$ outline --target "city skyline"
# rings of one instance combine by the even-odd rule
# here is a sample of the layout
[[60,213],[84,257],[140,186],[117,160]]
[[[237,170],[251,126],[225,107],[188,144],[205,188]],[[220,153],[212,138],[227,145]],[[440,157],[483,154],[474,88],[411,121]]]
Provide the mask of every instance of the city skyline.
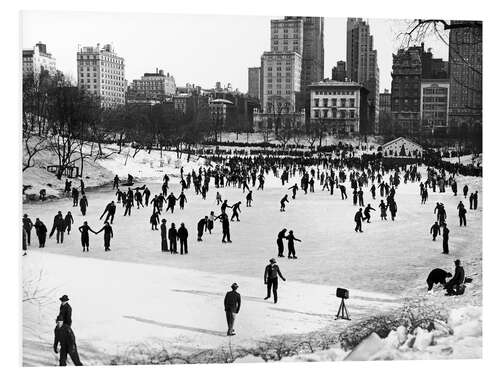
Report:
[[[125,57],[125,77],[128,82],[141,77],[145,72],[151,72],[158,68],[173,75],[178,86],[183,86],[187,83],[194,83],[205,88],[213,87],[218,80],[224,85],[230,83],[242,92],[247,92],[247,77],[248,67],[259,66],[262,52],[270,50],[270,21],[281,17],[252,16],[196,15],[133,13],[24,11],[22,15],[22,48],[31,48],[40,41],[47,45],[47,49],[56,59],[58,69],[76,80],[76,54],[79,47],[111,43],[119,55]],[[380,91],[390,87],[391,78],[392,56],[402,44],[395,36],[404,29],[404,20],[367,19],[374,37],[374,47],[378,52],[380,72]],[[325,53],[324,78],[330,77],[331,68],[340,60],[346,60],[346,18],[333,18],[325,17],[324,46]],[[448,58],[448,47],[438,40],[428,40],[425,48],[432,48],[435,57]],[[239,47],[235,54],[235,46]]]

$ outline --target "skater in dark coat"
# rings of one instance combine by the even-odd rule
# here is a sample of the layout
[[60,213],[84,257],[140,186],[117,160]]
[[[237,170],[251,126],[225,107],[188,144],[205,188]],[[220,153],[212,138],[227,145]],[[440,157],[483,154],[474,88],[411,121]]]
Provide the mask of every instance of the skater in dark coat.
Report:
[[54,217],[53,226],[48,238],[51,238],[55,231],[56,233],[57,231],[56,236],[57,243],[63,243],[64,237],[65,226],[63,217],[61,211],[58,211],[58,214]]
[[171,227],[168,232],[169,245],[169,249],[172,254],[175,253],[177,253],[177,243],[178,233],[174,223],[173,224],[172,222]]
[[285,211],[285,202],[289,203],[288,199],[288,195],[286,194],[280,201],[280,211],[283,212]]
[[80,360],[77,349],[75,336],[70,326],[66,324],[64,324],[62,318],[58,316],[57,320],[57,324],[54,330],[54,340],[53,349],[56,354],[59,353],[59,366],[66,366],[67,362],[67,356],[69,355],[72,361],[75,366],[83,366]]
[[170,193],[168,197],[166,199],[168,203],[166,210],[167,213],[170,208],[172,214],[174,211],[175,206],[177,199],[173,194],[174,193]]
[[106,215],[105,222],[108,221],[112,224],[113,224],[114,216],[116,212],[116,206],[114,202],[115,201],[112,201],[106,205],[105,209],[100,217],[100,219],[101,221],[105,214]]
[[292,190],[292,199],[296,199],[296,194],[298,190],[299,189],[297,184],[295,183],[292,187],[288,188],[288,190]]
[[45,247],[46,238],[47,232],[47,228],[43,222],[38,218],[37,217],[34,225],[36,233],[39,243],[39,247],[41,248]]
[[69,235],[71,230],[71,227],[74,222],[71,212],[68,211],[64,218],[65,229],[67,230],[67,234]]
[[364,220],[362,210],[362,208],[359,208],[355,215],[354,220],[356,224],[355,228],[355,232],[363,232],[362,229],[362,221]]
[[87,251],[88,253],[89,249],[89,231],[95,234],[96,234],[96,232],[90,228],[87,222],[88,221],[84,221],[84,224],[78,228],[81,234],[81,242],[83,250],[83,252]]
[[446,278],[452,276],[451,273],[445,271],[439,268],[436,268],[431,271],[428,276],[426,281],[428,286],[428,291],[430,291],[433,289],[433,285],[437,284],[441,284],[444,289],[446,282]]
[[109,222],[105,222],[104,226],[97,232],[95,233],[98,234],[103,231],[104,231],[104,250],[106,251],[110,251],[110,242],[112,237],[113,239],[113,230]]
[[387,220],[387,207],[383,200],[382,199],[379,205],[380,210],[380,214],[381,220]]
[[242,202],[240,201],[239,201],[233,205],[232,208],[233,212],[232,210],[231,222],[232,220],[233,222],[235,217],[237,221],[240,221],[239,217],[239,213],[241,212],[240,206]]
[[149,204],[149,200],[151,193],[148,187],[145,187],[143,194],[145,201],[145,203],[144,201],[146,208]]
[[292,259],[297,259],[295,250],[294,241],[302,242],[301,241],[301,240],[297,238],[295,238],[292,230],[290,230],[287,236],[283,237],[287,239],[288,243],[288,257],[289,259],[294,258]]
[[274,303],[277,303],[278,299],[277,288],[278,290],[278,275],[283,281],[287,281],[286,280],[281,273],[279,267],[276,263],[276,261],[273,257],[270,261],[270,264],[266,266],[264,276],[264,282],[267,286],[267,296],[263,299],[268,300],[271,296],[271,291],[272,289],[274,299]]
[[251,204],[253,200],[252,192],[250,189],[248,193],[246,196],[246,207],[251,207]]
[[73,207],[77,207],[79,202],[78,197],[79,199],[79,193],[78,189],[77,189],[73,187],[72,189]]
[[430,230],[430,234],[431,232],[433,239],[431,240],[435,241],[437,236],[441,234],[440,226],[439,226],[438,222],[436,222],[431,226]]
[[79,202],[80,209],[83,217],[84,215],[85,217],[87,209],[88,205],[88,201],[85,194],[83,193],[81,198]]
[[161,251],[164,252],[168,251],[167,232],[166,219],[162,219],[161,222],[163,223],[160,225],[161,239]]
[[[467,211],[464,206],[459,204],[458,208],[459,224],[461,226],[467,226],[466,213]],[[471,196],[473,195],[472,193]]]
[[230,238],[230,226],[228,214],[222,213],[215,219],[220,219],[220,220],[222,224],[222,231],[223,235],[222,239],[222,243],[226,243],[226,242],[230,243],[232,242]]
[[186,202],[187,204],[187,199],[185,194],[183,193],[185,192],[181,192],[181,193],[177,199],[179,200],[179,206],[181,210],[183,210],[185,205]]
[[241,306],[241,298],[240,294],[236,291],[238,287],[237,283],[233,283],[231,286],[231,291],[227,292],[224,301],[224,307],[226,315],[226,318],[228,326],[227,335],[231,336],[235,335],[234,328],[235,316],[239,313]]
[[186,254],[188,254],[188,247],[187,243],[188,235],[188,231],[184,223],[181,223],[180,227],[178,230],[178,235],[180,247],[180,253],[181,255]]
[[397,210],[397,205],[396,203],[392,198],[389,203],[389,210],[391,214],[391,219],[393,222],[396,216]]
[[118,175],[115,175],[114,179],[113,180],[113,189],[112,187],[113,191],[115,188],[118,189],[119,189],[119,185],[120,181]]
[[30,245],[31,243],[31,231],[34,225],[33,224],[31,220],[26,213],[25,215],[24,213],[22,221],[23,227],[26,232],[27,240],[27,245]]
[[285,235],[287,230],[288,229],[284,228],[278,233],[277,239],[278,253],[278,257],[284,257],[283,253],[284,251],[284,247],[283,240],[286,236]]
[[370,217],[371,219],[370,211],[375,211],[375,209],[370,206],[372,205],[368,204],[364,210],[364,215],[367,222],[368,223],[370,223]]
[[128,196],[127,197],[125,200],[125,211],[123,216],[126,216],[128,214],[129,217],[131,214],[131,209],[133,206],[133,198],[132,198]]
[[443,223],[443,232],[442,236],[443,240],[443,254],[448,254],[449,252],[448,239],[449,241],[449,230],[447,227],[446,223]]
[[205,218],[200,219],[198,223],[197,224],[197,241],[202,241],[202,236],[208,221],[208,216],[203,217]]
[[158,226],[159,222],[160,222],[158,213],[155,210],[151,216],[150,218],[151,230],[158,230]]

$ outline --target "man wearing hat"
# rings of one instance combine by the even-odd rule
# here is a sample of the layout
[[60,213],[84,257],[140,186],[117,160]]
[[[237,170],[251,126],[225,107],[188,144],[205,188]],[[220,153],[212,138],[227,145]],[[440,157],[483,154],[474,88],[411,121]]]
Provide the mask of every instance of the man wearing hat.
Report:
[[264,279],[265,284],[267,284],[267,295],[264,299],[266,300],[270,298],[271,294],[271,290],[272,288],[274,299],[274,303],[277,303],[278,297],[277,293],[278,285],[278,275],[283,281],[287,281],[286,280],[281,273],[279,267],[276,263],[276,258],[270,259],[270,264],[266,266],[265,270]]
[[166,219],[163,219],[161,220],[162,224],[160,225],[161,235],[161,251],[164,252],[168,251],[167,232]]
[[461,286],[464,283],[465,279],[465,274],[464,269],[461,265],[460,259],[456,259],[454,263],[455,263],[455,272],[453,277],[446,283],[445,288],[447,291],[447,295],[463,294],[463,290],[462,293],[458,293]]
[[[75,337],[71,327],[63,322],[63,318],[60,314],[56,320],[56,326],[54,330],[54,342],[53,347],[55,354],[59,353],[59,366],[66,366],[67,357],[68,353],[75,366],[82,366],[77,350]],[[60,343],[60,349],[58,352],[58,346]]]
[[227,335],[230,336],[236,335],[235,334],[233,327],[234,327],[235,315],[239,312],[241,305],[241,298],[240,294],[236,291],[238,287],[237,283],[233,283],[231,286],[231,291],[227,292],[224,301],[224,306],[226,314],[226,318],[228,326]]
[[59,317],[63,318],[63,323],[68,326],[71,327],[72,323],[72,309],[68,302],[69,300],[68,296],[67,295],[63,295],[59,300],[61,301]]

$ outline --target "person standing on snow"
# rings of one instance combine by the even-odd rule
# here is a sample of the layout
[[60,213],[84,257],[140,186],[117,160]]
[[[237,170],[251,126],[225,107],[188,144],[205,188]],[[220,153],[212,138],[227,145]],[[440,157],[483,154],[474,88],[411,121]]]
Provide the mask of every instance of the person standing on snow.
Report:
[[228,326],[227,335],[231,336],[235,335],[234,328],[235,316],[239,313],[241,306],[241,298],[240,294],[236,291],[238,287],[237,283],[233,283],[231,286],[231,291],[227,292],[224,301],[224,307],[226,315],[226,318]]

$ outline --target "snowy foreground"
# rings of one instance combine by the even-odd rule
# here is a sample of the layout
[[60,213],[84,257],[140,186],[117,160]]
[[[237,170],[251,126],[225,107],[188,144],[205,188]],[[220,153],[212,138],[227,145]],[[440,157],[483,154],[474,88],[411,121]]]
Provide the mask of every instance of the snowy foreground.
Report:
[[[458,177],[459,191],[466,182],[470,191],[479,190],[479,209],[468,213],[468,227],[459,228],[456,207],[461,197],[453,197],[451,192],[440,194],[431,192],[427,205],[421,205],[417,184],[402,184],[397,192],[398,214],[396,221],[380,222],[378,215],[379,196],[374,202],[366,191],[365,202],[375,207],[371,224],[363,224],[364,234],[355,234],[353,217],[357,208],[353,207],[349,190],[349,200],[341,201],[337,189],[332,197],[317,186],[315,193],[305,195],[300,191],[285,213],[279,212],[279,199],[286,193],[281,184],[269,175],[264,191],[254,191],[254,205],[250,208],[242,207],[241,222],[231,222],[232,244],[221,244],[221,227],[217,222],[212,236],[206,232],[203,243],[196,242],[196,222],[211,211],[219,212],[215,202],[215,189],[211,188],[206,201],[188,190],[186,210],[162,215],[168,224],[184,222],[190,232],[188,256],[160,252],[160,232],[151,231],[149,221],[150,209],[133,209],[131,217],[123,217],[123,208],[119,205],[113,226],[115,236],[111,243],[111,252],[103,252],[102,236],[90,236],[90,253],[82,253],[77,228],[85,220],[67,198],[44,203],[24,204],[24,211],[33,219],[40,217],[50,229],[56,211],[72,211],[75,218],[73,230],[61,246],[49,238],[45,249],[38,250],[34,233],[30,250],[22,260],[25,285],[37,284],[36,299],[23,303],[23,364],[29,366],[56,366],[56,357],[51,348],[54,323],[59,308],[58,296],[68,294],[73,308],[73,326],[82,360],[86,364],[106,364],[111,356],[139,346],[155,346],[186,353],[222,345],[249,346],[271,336],[319,331],[328,326],[339,333],[351,323],[334,319],[340,301],[335,296],[336,287],[349,288],[351,297],[347,302],[353,323],[400,306],[406,298],[418,298],[452,312],[466,305],[472,321],[481,326],[482,272],[482,178]],[[264,268],[270,258],[276,256],[276,233],[284,227],[291,229],[303,242],[296,244],[298,260],[277,259],[287,281],[280,283],[278,305],[265,301]],[[444,350],[436,354],[440,340],[449,340],[442,345],[454,346],[459,335],[433,339],[433,345],[417,351],[393,349],[392,356],[375,355],[380,352],[370,348],[362,359],[445,358],[480,358],[481,335],[476,328],[461,335],[476,338],[469,350]],[[437,267],[453,272],[453,261],[461,258],[467,276],[474,278],[463,297],[444,297],[441,289],[428,294],[425,280],[429,271]],[[436,201],[443,202],[447,210],[450,233],[450,255],[441,255],[441,241],[432,242],[428,231],[435,219],[433,212]],[[242,308],[236,319],[236,336],[228,339],[223,308],[224,295],[232,282],[237,282],[242,296]],[[100,229],[102,222],[98,219],[106,203],[115,198],[109,186],[88,193],[89,209],[85,218],[93,229]],[[289,360],[318,360],[355,359],[339,349],[332,349],[327,353],[314,353],[313,359],[300,357]],[[245,198],[240,189],[224,188],[220,192],[231,204]],[[154,194],[160,190],[158,179],[162,173],[142,177]],[[174,178],[170,190],[176,195],[181,191]],[[456,328],[462,323],[448,323]],[[117,167],[110,161],[109,168]]]

